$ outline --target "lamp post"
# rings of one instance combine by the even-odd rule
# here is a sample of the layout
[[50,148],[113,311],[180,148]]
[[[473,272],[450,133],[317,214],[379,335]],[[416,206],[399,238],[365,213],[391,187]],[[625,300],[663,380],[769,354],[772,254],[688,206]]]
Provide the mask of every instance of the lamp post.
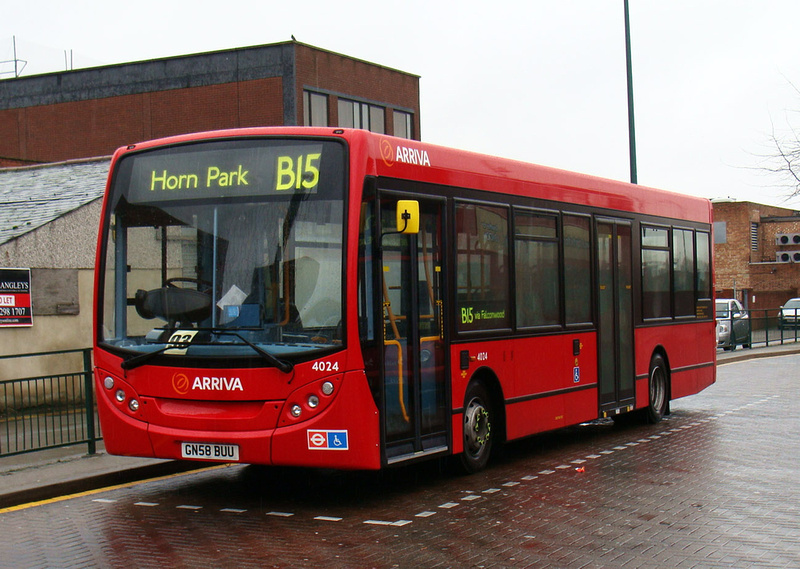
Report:
[[624,0],[624,12],[626,51],[627,80],[628,114],[629,136],[630,172],[631,183],[635,184],[638,183],[636,160],[634,117],[633,84],[632,79],[631,47],[628,0]]

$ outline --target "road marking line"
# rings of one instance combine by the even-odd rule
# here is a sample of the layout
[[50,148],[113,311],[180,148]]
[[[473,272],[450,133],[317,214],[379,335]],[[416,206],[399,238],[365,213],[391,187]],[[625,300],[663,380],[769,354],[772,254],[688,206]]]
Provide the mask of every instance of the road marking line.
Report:
[[101,493],[118,489],[135,487],[137,485],[165,480],[189,474],[205,472],[216,469],[225,468],[232,466],[229,464],[222,464],[206,468],[171,474],[158,477],[144,479],[122,484],[108,486],[58,497],[18,505],[5,508],[0,508],[0,514],[9,512],[22,510],[43,505],[46,505],[77,498],[95,495]]
[[337,522],[341,522],[343,518],[339,517],[325,516],[317,516],[313,519],[320,521]]

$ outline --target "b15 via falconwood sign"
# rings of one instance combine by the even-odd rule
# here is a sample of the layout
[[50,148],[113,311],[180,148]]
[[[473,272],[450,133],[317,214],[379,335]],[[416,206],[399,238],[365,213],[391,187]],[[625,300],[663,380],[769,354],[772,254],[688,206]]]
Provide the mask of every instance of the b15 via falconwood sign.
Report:
[[0,327],[21,327],[32,326],[31,282],[30,269],[13,269],[0,268]]

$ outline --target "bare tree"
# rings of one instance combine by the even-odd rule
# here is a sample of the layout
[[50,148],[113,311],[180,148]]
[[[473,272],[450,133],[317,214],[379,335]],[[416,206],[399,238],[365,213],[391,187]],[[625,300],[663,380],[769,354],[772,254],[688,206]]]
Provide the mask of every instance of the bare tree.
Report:
[[[769,142],[769,150],[762,158],[762,169],[776,176],[780,182],[780,186],[785,186],[789,192],[785,198],[789,199],[800,196],[800,135],[787,114],[786,121],[789,129],[784,133],[778,133],[773,122]],[[800,95],[800,91],[792,82],[787,80],[794,90]]]

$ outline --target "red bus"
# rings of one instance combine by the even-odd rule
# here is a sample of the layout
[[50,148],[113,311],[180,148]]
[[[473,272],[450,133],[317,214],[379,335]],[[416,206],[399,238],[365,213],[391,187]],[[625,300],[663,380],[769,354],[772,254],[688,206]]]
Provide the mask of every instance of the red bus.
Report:
[[634,412],[655,423],[668,411],[670,400],[696,393],[715,382],[715,326],[712,293],[711,208],[708,200],[356,130],[282,127],[232,130],[181,136],[120,148],[112,158],[97,249],[95,359],[99,414],[107,452],[135,456],[353,469],[376,469],[424,458],[459,455],[467,471],[480,470],[498,443],[582,422]]

